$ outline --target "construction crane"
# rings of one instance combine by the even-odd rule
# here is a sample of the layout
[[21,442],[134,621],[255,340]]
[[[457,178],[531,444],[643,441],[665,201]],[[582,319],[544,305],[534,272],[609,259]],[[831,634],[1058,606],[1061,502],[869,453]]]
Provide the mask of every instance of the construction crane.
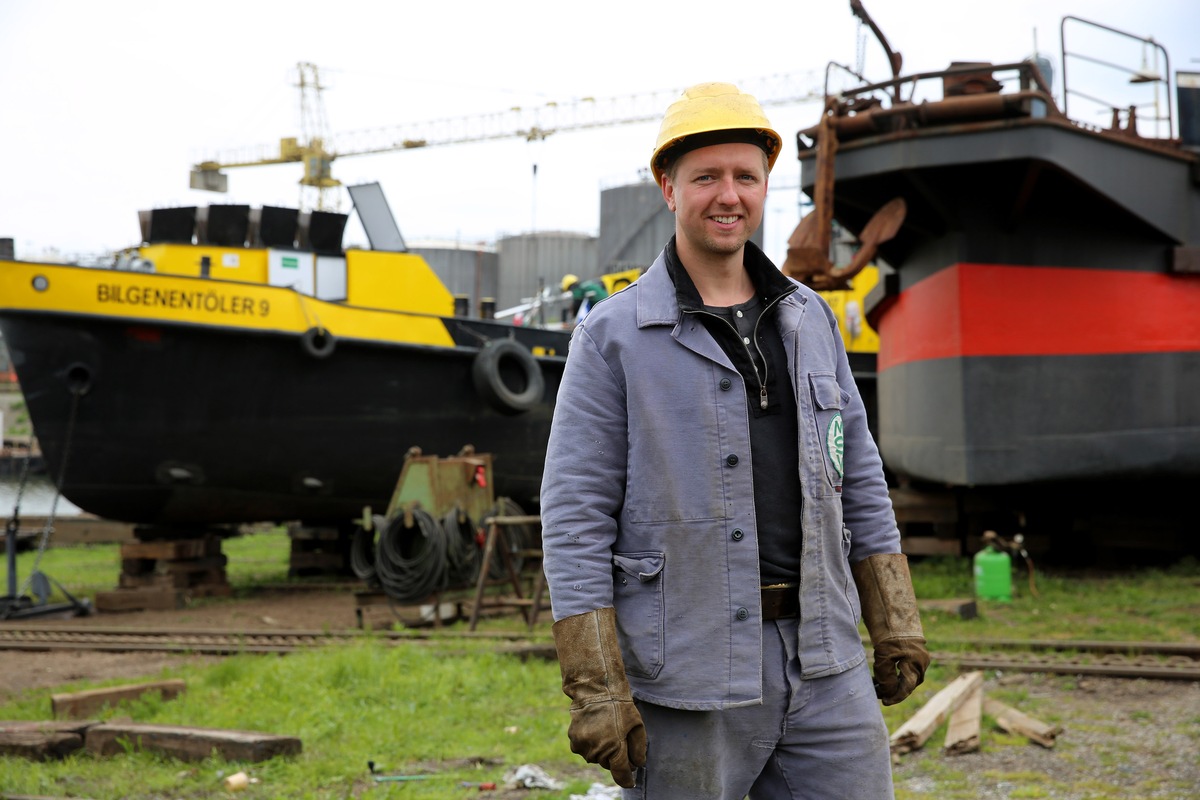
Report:
[[[334,159],[431,147],[512,138],[536,141],[557,133],[659,120],[663,109],[679,96],[681,88],[605,98],[586,97],[568,102],[551,102],[531,108],[515,107],[503,111],[337,134],[338,148],[334,148],[327,127],[318,67],[303,61],[298,66],[303,140],[294,137],[282,138],[277,149],[268,146],[226,153],[193,166],[190,183],[192,189],[227,192],[228,178],[221,170],[241,167],[302,162],[305,170],[299,184],[316,189],[318,209],[326,208],[327,193],[342,184],[331,174]],[[761,105],[784,105],[824,99],[814,72],[778,75],[738,82],[740,87],[757,97]]]

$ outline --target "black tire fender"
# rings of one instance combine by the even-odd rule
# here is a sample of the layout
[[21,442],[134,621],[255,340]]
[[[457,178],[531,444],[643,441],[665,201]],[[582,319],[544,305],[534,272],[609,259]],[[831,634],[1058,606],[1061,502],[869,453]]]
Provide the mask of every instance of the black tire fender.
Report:
[[[475,357],[472,367],[472,379],[478,395],[493,408],[502,413],[512,415],[523,413],[533,408],[542,401],[545,390],[545,380],[534,356],[526,347],[511,339],[498,339],[487,342]],[[506,375],[518,377],[525,387],[517,392],[505,380]]]
[[332,354],[336,346],[336,337],[328,330],[322,327],[310,327],[301,336],[301,346],[304,352],[310,356],[317,358],[326,358]]

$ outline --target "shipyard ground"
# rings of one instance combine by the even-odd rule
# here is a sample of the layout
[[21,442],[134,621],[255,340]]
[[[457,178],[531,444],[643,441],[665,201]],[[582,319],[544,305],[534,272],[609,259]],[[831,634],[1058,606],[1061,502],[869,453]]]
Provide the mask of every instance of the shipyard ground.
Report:
[[[1114,773],[1126,777],[1131,796],[1143,796],[1134,788],[1153,776],[1168,776],[1200,786],[1200,763],[1194,758],[1196,725],[1200,715],[1200,682],[1069,677],[1044,674],[988,674],[987,686],[1019,687],[1029,697],[1061,710],[1065,730],[1054,749],[1045,749],[988,731],[981,752],[951,757],[940,752],[940,742],[931,741],[923,750],[903,756],[895,768],[897,789],[910,797],[930,796],[928,760],[939,761],[938,770],[960,773],[963,789],[980,800],[997,800],[1010,797],[1005,775],[1039,773],[1053,777],[1055,785],[1046,796],[1087,799],[1089,782],[1102,777],[1112,783]],[[332,629],[355,626],[355,601],[350,590],[266,591],[250,597],[209,602],[176,611],[144,611],[45,621],[49,624],[188,629],[210,628],[269,629]],[[42,652],[6,652],[6,668],[0,671],[0,697],[82,681],[152,679],[183,663],[216,663],[221,657],[148,653],[112,653],[83,651],[66,653]]]

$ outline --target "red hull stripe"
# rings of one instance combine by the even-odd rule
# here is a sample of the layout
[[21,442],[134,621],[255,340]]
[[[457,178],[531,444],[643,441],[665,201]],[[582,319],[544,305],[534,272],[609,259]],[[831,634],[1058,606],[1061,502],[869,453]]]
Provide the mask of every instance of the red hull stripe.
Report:
[[983,356],[1082,355],[1200,351],[1200,275],[960,263],[935,273],[904,291],[879,320],[880,347],[877,367],[880,371],[909,362],[929,359]]

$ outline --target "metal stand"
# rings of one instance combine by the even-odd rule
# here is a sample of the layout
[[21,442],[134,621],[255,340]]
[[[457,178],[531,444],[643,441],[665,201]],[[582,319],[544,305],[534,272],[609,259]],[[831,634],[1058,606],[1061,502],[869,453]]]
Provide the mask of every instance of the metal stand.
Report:
[[517,553],[524,558],[537,559],[538,565],[534,576],[531,597],[527,598],[523,596],[520,576],[512,561],[505,526],[535,523],[540,523],[540,515],[491,516],[484,521],[488,530],[484,549],[482,565],[475,589],[468,630],[475,631],[483,604],[484,591],[488,580],[488,569],[494,554],[498,549],[515,596],[506,600],[496,600],[493,605],[522,607],[526,608],[526,621],[528,629],[532,630],[537,622],[545,589],[545,578],[540,562],[543,552],[539,549],[523,549]]
[[[92,612],[91,603],[86,598],[81,600],[74,597],[59,584],[40,571],[34,571],[30,578],[30,584],[38,602],[25,595],[18,595],[16,561],[18,517],[14,514],[5,525],[5,542],[7,569],[7,594],[0,598],[0,620],[18,619],[71,612],[74,616],[86,616]],[[52,583],[68,600],[64,603],[48,603]]]

